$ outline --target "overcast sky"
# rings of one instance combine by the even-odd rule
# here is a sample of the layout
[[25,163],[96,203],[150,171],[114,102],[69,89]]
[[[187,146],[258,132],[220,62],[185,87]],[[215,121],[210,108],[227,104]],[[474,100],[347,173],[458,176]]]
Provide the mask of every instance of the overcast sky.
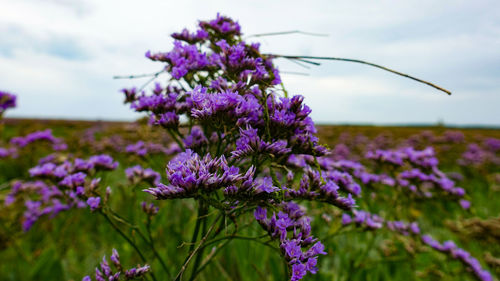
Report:
[[7,113],[7,117],[26,117],[131,120],[139,116],[122,103],[123,97],[118,91],[124,87],[141,84],[143,80],[112,80],[113,75],[149,73],[161,69],[163,65],[144,59],[145,50],[164,51],[171,49],[169,34],[185,27],[194,28],[198,19],[211,19],[219,12],[238,20],[245,35],[270,32],[297,30],[328,34],[328,38],[299,35],[278,36],[252,39],[261,41],[263,52],[296,55],[333,56],[361,59],[387,66],[437,84],[453,92],[452,97],[425,85],[364,65],[342,62],[325,62],[320,66],[307,69],[285,61],[276,61],[282,72],[304,72],[309,76],[283,73],[283,79],[290,93],[304,95],[313,112],[314,121],[325,123],[427,123],[500,125],[500,1],[295,1],[240,1],[72,0],[0,0],[0,88],[18,95],[18,108]]

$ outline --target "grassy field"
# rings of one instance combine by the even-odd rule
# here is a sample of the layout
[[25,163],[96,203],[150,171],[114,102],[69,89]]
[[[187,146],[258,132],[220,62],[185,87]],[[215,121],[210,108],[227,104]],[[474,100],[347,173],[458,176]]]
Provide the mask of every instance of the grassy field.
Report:
[[[101,179],[101,188],[111,186],[110,207],[135,226],[130,227],[115,222],[114,226],[96,212],[92,213],[88,208],[74,209],[59,213],[56,217],[39,219],[30,231],[24,232],[21,227],[24,207],[21,201],[7,207],[4,202],[15,179],[29,179],[28,169],[37,165],[39,159],[51,153],[51,148],[44,144],[23,148],[16,159],[0,159],[0,280],[80,280],[85,275],[92,274],[103,255],[110,256],[112,247],[119,250],[122,261],[131,266],[143,263],[133,248],[113,228],[118,227],[142,249],[158,280],[172,280],[188,254],[197,211],[193,199],[154,201],[160,208],[158,215],[153,218],[149,229],[143,228],[148,217],[139,210],[141,201],[153,202],[151,196],[141,191],[149,185],[143,182],[131,184],[125,176],[125,169],[138,164],[151,168],[164,176],[164,169],[171,156],[159,153],[143,157],[123,152],[125,146],[143,140],[168,146],[172,141],[164,132],[139,123],[131,123],[23,120],[7,119],[1,131],[0,148],[13,137],[25,135],[36,130],[51,128],[54,136],[63,138],[68,145],[68,151],[76,157],[107,153],[120,163],[116,170],[97,174]],[[417,221],[423,231],[442,241],[450,239],[473,255],[497,278],[500,274],[500,167],[498,163],[486,161],[476,165],[460,165],[458,161],[471,143],[481,144],[487,138],[500,139],[500,130],[488,129],[451,129],[442,127],[318,126],[320,141],[336,151],[340,151],[339,143],[348,148],[347,159],[361,161],[366,150],[377,148],[392,149],[411,142],[415,148],[434,147],[443,172],[457,174],[457,184],[465,189],[472,208],[465,210],[454,201],[443,198],[416,198],[404,191],[383,185],[363,186],[362,200],[357,201],[360,208],[394,220]],[[398,235],[385,229],[370,231],[352,226],[342,227],[340,210],[322,203],[302,202],[313,221],[313,232],[326,246],[327,255],[319,258],[317,275],[307,275],[304,280],[474,280],[474,276],[458,261],[423,246],[412,236]],[[238,236],[212,242],[204,250],[200,263],[207,257],[214,256],[195,280],[283,280],[285,268],[275,243],[269,241],[250,212],[235,222],[227,221],[223,232],[229,233],[238,227]],[[163,266],[148,244],[139,236],[138,232],[149,233],[168,271],[162,270]],[[450,131],[463,133],[463,140],[453,140]],[[187,268],[185,280],[192,276],[191,269]],[[216,217],[209,212],[206,221],[212,221]]]

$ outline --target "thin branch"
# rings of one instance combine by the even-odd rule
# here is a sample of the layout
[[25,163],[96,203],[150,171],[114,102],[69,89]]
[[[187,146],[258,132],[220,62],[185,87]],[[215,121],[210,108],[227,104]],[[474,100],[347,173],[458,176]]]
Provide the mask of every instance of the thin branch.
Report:
[[223,215],[219,215],[215,220],[214,222],[207,231],[207,232],[204,237],[200,240],[200,242],[196,248],[190,254],[181,268],[181,269],[177,275],[174,280],[176,281],[181,280],[183,274],[185,270],[186,270],[189,263],[196,253],[200,250],[204,243],[207,239],[209,235],[215,227],[217,222],[222,216]]
[[310,67],[302,63],[301,63],[298,61],[294,59],[288,59],[289,61],[298,65],[306,69],[310,69]]
[[[113,228],[116,231],[129,243],[139,255],[143,263],[147,263],[145,256],[143,254],[137,245],[122,231],[119,227],[115,225],[107,215],[101,211],[100,213]],[[151,274],[152,279],[156,281],[157,280],[153,272],[149,273]]]
[[302,72],[288,71],[280,71],[280,73],[284,74],[299,75],[304,76],[308,76],[311,74]]
[[171,273],[163,259],[158,252],[154,244],[154,240],[152,235],[151,226],[151,216],[148,216],[147,221],[146,227],[149,239],[149,243],[150,247],[155,255],[158,259],[165,272],[166,272],[170,279],[171,277]]
[[300,58],[292,58],[290,59],[295,59],[302,62],[310,64],[317,66],[321,65],[321,63],[319,63],[308,60]]
[[344,58],[334,57],[326,57],[304,56],[293,56],[281,55],[269,54],[269,56],[273,57],[291,59],[295,59],[303,62],[307,62],[303,59],[327,60],[332,60],[359,63],[372,66],[392,73],[414,80],[418,82],[426,84],[434,88],[444,92],[451,96],[450,91],[443,88],[432,83],[412,76],[383,66],[361,60]]
[[152,77],[152,76],[156,77],[163,72],[164,72],[164,69],[161,70],[157,72],[147,74],[129,75],[124,75],[120,76],[120,75],[113,76],[113,79],[134,79],[148,77]]
[[275,32],[267,33],[255,34],[247,36],[246,38],[258,37],[273,36],[280,35],[299,34],[311,36],[324,37],[328,37],[328,34],[314,33],[310,32],[306,32],[298,30],[293,30],[289,31]]

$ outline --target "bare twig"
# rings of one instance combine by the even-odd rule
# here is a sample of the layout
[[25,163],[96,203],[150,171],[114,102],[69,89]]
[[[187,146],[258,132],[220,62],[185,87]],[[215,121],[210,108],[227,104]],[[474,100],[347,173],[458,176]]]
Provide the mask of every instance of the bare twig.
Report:
[[310,69],[310,67],[294,59],[288,59],[289,61],[298,65],[306,69]]
[[310,32],[306,32],[298,30],[293,30],[289,31],[275,32],[267,33],[255,34],[247,36],[246,38],[258,37],[273,36],[280,35],[299,34],[311,36],[326,37],[328,36],[328,34],[314,33]]
[[164,72],[164,69],[161,70],[153,73],[146,74],[130,75],[124,75],[120,76],[120,75],[113,76],[113,79],[133,79],[149,77],[156,77],[163,72]]
[[290,74],[295,75],[308,76],[311,74],[302,72],[288,71],[280,71],[281,74]]
[[310,64],[317,66],[321,65],[321,63],[314,62],[309,60],[298,58],[292,58],[290,59],[294,59],[298,61]]
[[199,250],[200,250],[207,239],[209,235],[215,227],[217,222],[222,216],[223,215],[219,215],[215,220],[214,222],[207,231],[205,235],[200,241],[198,245],[190,254],[181,268],[174,280],[176,281],[181,280],[183,274],[187,268],[188,265],[191,260]]
[[294,59],[302,62],[313,63],[309,59],[316,60],[332,60],[359,63],[372,66],[392,73],[414,80],[418,82],[426,84],[434,88],[444,92],[451,96],[450,91],[443,88],[432,83],[401,72],[379,65],[361,60],[344,58],[334,57],[327,57],[305,56],[294,56],[282,55],[268,54],[268,56],[279,58]]

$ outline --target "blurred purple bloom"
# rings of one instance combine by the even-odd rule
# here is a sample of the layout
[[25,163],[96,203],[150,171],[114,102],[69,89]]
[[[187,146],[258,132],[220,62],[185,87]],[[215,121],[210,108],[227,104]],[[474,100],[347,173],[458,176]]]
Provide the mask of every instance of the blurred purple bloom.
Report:
[[101,202],[101,198],[99,197],[89,197],[87,201],[88,206],[90,207],[91,211],[94,211],[99,208],[100,202]]

